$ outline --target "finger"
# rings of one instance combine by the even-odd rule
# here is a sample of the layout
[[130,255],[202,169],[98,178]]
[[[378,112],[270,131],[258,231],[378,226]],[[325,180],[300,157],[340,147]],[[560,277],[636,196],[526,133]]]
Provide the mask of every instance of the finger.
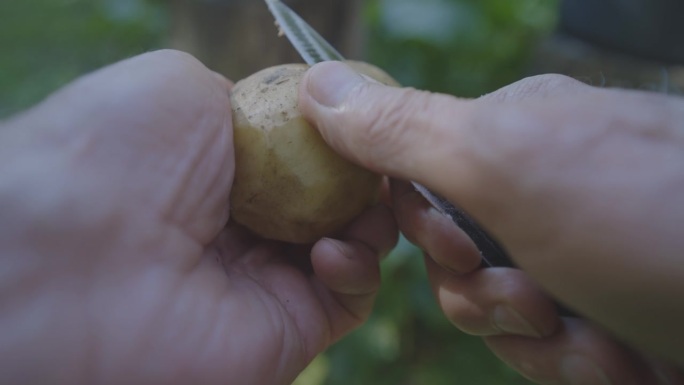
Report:
[[340,239],[356,242],[362,242],[378,256],[383,257],[387,255],[394,247],[398,240],[398,229],[391,210],[382,203],[368,209],[359,216],[345,231],[342,235]]
[[370,314],[380,283],[380,276],[379,259],[365,244],[357,242],[347,242],[331,239],[323,239],[315,244],[311,254],[314,273],[313,284],[326,316],[329,326],[331,340],[336,341],[344,335],[362,324]]
[[382,185],[380,191],[378,202],[387,205],[391,207],[392,202],[390,186],[390,182],[389,178],[385,177],[383,177]]
[[482,269],[463,276],[457,276],[440,267],[427,256],[426,265],[429,278],[439,304],[448,319],[459,329],[472,335],[520,335],[539,338],[553,334],[558,327],[559,319],[554,305],[522,271],[509,268],[494,268]]
[[[369,210],[356,220],[346,232],[344,240],[324,239],[315,244],[311,253],[312,263],[315,274],[314,280],[321,284],[318,292],[331,325],[332,335],[337,339],[352,329],[359,326],[370,314],[380,282],[380,274],[379,261],[382,254],[393,247],[397,240],[397,232],[391,212],[385,206],[378,206]],[[383,227],[387,230],[378,230]]]
[[376,292],[379,281],[377,268],[381,257],[389,252],[397,242],[398,234],[391,211],[385,205],[378,205],[363,213],[359,218],[355,220],[338,240],[326,238],[316,243],[313,248],[311,253],[314,270],[319,279],[325,283],[334,292],[345,295],[357,296]]
[[312,250],[312,261],[315,274],[328,288],[337,295],[354,297],[358,296],[363,297],[373,294],[378,289],[379,281],[378,260],[376,254],[364,244],[359,242],[348,242],[327,238],[316,243]]
[[392,187],[393,207],[399,227],[406,238],[424,251],[441,266],[456,273],[467,273],[472,271],[480,265],[481,257],[477,248],[469,237],[447,216],[439,212],[427,202],[421,194],[407,182],[392,180]]
[[486,337],[487,344],[497,356],[523,375],[535,382],[544,383],[601,385],[612,384],[640,385],[645,384],[662,384],[653,369],[642,359],[624,346],[615,342],[612,338],[585,321],[574,319],[564,319],[564,328],[558,333],[546,339],[533,339],[515,336]]
[[[446,95],[385,86],[358,74],[345,64],[328,62],[317,65],[307,72],[300,86],[300,107],[305,117],[316,125],[327,142],[340,153],[362,165],[381,173],[405,180],[415,180],[441,193],[452,192],[455,181],[466,186],[478,180],[476,170],[485,157],[498,150],[490,146],[520,140],[516,130],[503,130],[499,127],[483,127],[484,123],[492,121],[492,116],[507,116],[491,106],[495,100],[524,100],[535,94],[541,97],[553,90],[591,88],[565,77],[543,77],[526,79],[479,101],[469,101]],[[498,135],[497,140],[483,148],[481,141]],[[490,183],[479,186],[492,187]],[[519,122],[509,122],[513,126]],[[496,166],[508,166],[503,163]]]

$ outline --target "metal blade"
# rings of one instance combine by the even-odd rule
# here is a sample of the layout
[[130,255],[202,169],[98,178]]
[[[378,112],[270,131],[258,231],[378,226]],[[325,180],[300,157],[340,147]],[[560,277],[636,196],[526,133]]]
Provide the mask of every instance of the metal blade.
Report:
[[[305,21],[291,9],[279,0],[265,0],[269,9],[275,18],[281,33],[285,35],[307,64],[312,65],[324,61],[341,61],[345,58]],[[411,182],[415,188],[419,192],[439,211],[448,216],[471,238],[481,252],[484,266],[512,266],[512,262],[502,247],[491,237],[468,215],[443,198],[417,183]]]
[[346,59],[343,56],[295,12],[279,0],[265,0],[270,11],[273,15],[281,32],[284,33],[290,42],[307,64],[311,65],[325,61],[341,61]]
[[483,266],[488,267],[514,267],[513,263],[501,245],[490,236],[468,215],[462,210],[458,208],[442,197],[434,193],[423,186],[415,182],[411,182],[414,188],[436,209],[443,214],[449,216],[471,239],[475,244],[483,257]]

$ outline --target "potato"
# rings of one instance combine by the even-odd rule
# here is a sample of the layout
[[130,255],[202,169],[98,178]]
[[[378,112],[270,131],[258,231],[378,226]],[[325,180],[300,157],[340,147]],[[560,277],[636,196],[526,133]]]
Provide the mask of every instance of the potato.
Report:
[[[262,70],[236,83],[231,94],[236,162],[235,179],[230,199],[232,219],[265,238],[294,243],[309,243],[336,233],[377,200],[382,181],[381,177],[340,157],[325,143],[317,130],[304,120],[298,110],[298,85],[308,66],[301,64],[286,64]],[[395,82],[380,70],[366,63],[352,62],[356,69],[385,82]]]

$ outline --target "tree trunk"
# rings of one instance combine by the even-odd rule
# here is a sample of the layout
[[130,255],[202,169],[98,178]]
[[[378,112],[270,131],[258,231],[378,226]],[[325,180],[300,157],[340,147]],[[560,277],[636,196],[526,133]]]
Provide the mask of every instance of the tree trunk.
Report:
[[[194,55],[212,69],[234,80],[238,80],[265,67],[284,63],[303,62],[284,37],[278,37],[274,21],[263,0],[172,0],[171,5],[172,18],[171,39],[171,46]],[[350,58],[358,58],[362,50],[363,32],[360,17],[361,0],[293,0],[285,2],[291,7],[342,53]]]

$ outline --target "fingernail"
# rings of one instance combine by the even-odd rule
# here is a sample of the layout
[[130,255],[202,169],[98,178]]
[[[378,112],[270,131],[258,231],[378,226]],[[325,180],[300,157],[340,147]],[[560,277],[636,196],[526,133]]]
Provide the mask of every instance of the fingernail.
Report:
[[604,385],[612,385],[612,383],[604,371],[597,365],[585,357],[578,354],[573,354],[564,358],[561,362],[560,372],[563,384],[570,385],[595,385],[599,384]]
[[310,71],[308,79],[307,89],[315,101],[324,106],[333,108],[342,105],[347,98],[351,90],[361,83],[366,82],[362,76],[355,72],[348,66],[342,63],[323,63],[313,67]]
[[535,329],[523,316],[514,309],[506,305],[499,305],[495,307],[492,316],[492,320],[495,327],[502,332],[518,335],[541,338],[542,334]]

